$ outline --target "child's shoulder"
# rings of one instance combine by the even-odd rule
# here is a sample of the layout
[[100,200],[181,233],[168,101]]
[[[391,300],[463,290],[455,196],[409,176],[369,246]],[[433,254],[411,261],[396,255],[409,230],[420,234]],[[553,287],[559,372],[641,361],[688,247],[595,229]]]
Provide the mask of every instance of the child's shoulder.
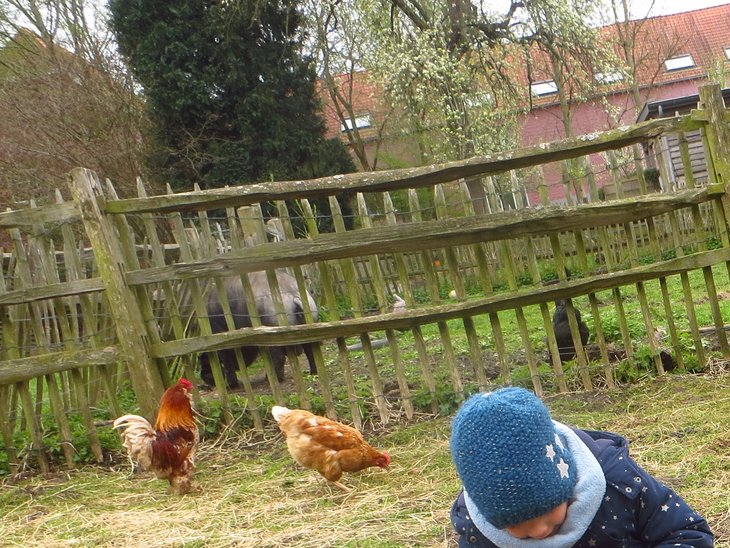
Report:
[[573,429],[583,442],[593,451],[600,453],[606,450],[617,449],[622,449],[628,451],[628,440],[623,436],[612,432],[606,431],[584,429],[580,429],[573,427]]
[[611,432],[587,430],[575,430],[579,437],[597,459],[603,471],[608,486],[612,487],[619,493],[629,499],[635,499],[641,491],[642,485],[648,478],[648,473],[639,466],[629,455],[629,444],[625,437]]

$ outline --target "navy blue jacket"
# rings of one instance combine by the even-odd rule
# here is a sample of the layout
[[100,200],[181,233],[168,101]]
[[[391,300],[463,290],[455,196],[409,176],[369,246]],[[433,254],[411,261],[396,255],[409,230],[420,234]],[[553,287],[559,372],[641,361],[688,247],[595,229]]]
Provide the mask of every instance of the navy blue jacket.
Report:
[[[713,535],[706,520],[691,509],[679,495],[652,477],[629,457],[627,440],[619,435],[605,432],[574,430],[596,458],[601,466],[606,479],[606,492],[603,502],[586,532],[574,547],[606,548],[665,547],[710,547],[714,546]],[[474,525],[469,517],[462,491],[452,507],[451,520],[458,534],[460,548],[487,548],[496,547]]]

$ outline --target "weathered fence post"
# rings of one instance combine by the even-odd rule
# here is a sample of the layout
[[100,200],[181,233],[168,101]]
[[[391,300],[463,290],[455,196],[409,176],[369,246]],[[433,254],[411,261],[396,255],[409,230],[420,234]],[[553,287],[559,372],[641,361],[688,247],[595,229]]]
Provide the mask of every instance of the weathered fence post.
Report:
[[706,113],[708,123],[705,129],[706,136],[710,151],[711,161],[718,182],[727,187],[730,183],[730,131],[724,118],[725,108],[719,84],[715,83],[699,86],[699,94],[702,107]]
[[119,236],[112,222],[105,217],[98,202],[104,202],[103,190],[96,175],[88,169],[76,168],[70,172],[70,187],[73,197],[77,204],[96,259],[97,267],[106,289],[106,293],[118,338],[122,358],[129,371],[132,384],[142,413],[149,418],[153,418],[165,386],[156,366],[147,349],[149,342],[142,314],[135,297],[134,293],[126,283],[124,257],[119,241]]

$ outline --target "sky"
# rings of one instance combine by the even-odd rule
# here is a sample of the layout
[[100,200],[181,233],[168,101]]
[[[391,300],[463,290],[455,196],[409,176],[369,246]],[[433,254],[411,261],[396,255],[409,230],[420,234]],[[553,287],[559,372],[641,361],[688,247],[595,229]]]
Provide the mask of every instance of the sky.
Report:
[[[673,14],[721,5],[730,4],[730,0],[628,0],[633,19],[642,19],[648,17]],[[511,0],[482,0],[480,4],[484,8],[486,12],[496,14],[502,14],[506,13],[511,3]],[[599,10],[600,16],[596,24],[602,25],[612,22],[607,19],[612,12],[609,8],[603,10]],[[610,6],[612,0],[603,0],[604,6]]]
[[[721,5],[730,3],[728,0],[653,0],[653,8],[648,12],[648,16],[666,15],[709,7]],[[642,18],[647,16],[647,12],[652,3],[652,0],[630,0],[633,16],[637,18]]]

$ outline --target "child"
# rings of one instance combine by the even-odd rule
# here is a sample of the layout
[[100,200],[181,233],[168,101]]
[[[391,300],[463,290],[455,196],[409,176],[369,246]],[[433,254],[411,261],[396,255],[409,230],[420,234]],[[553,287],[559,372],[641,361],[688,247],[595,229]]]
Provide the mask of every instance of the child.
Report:
[[605,432],[575,430],[551,419],[549,411],[539,399],[529,391],[518,388],[505,388],[489,393],[476,394],[465,402],[453,420],[450,450],[464,488],[452,507],[451,520],[458,534],[460,547],[540,548],[595,547],[713,547],[713,535],[705,519],[690,508],[681,497],[648,474],[628,456],[627,442],[623,437]]

